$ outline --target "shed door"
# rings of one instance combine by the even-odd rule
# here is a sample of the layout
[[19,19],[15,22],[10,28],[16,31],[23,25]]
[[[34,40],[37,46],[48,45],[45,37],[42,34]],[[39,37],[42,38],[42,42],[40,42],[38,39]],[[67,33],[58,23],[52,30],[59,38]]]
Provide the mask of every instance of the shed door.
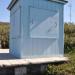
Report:
[[59,14],[57,10],[47,10],[43,9],[35,8],[30,7],[30,37],[33,38],[57,38],[58,37],[58,33],[59,29],[58,30],[59,22]]

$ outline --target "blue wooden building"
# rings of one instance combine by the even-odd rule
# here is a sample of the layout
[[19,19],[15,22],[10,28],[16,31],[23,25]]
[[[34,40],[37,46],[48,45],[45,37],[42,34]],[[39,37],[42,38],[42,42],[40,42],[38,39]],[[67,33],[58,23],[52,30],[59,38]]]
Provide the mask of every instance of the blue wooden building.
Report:
[[12,0],[8,8],[10,11],[10,15],[11,21],[10,19],[11,24],[10,37],[10,53],[19,58],[41,58],[54,57],[58,56],[56,57],[64,57],[64,22],[63,18],[64,12],[63,14],[64,8],[64,4],[68,1],[62,0]]

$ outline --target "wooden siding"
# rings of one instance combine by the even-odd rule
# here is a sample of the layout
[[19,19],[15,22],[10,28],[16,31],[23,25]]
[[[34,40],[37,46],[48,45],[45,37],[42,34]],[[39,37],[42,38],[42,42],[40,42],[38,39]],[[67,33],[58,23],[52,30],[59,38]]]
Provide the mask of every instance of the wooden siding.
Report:
[[20,25],[21,21],[21,17],[20,19],[21,15],[21,12],[20,3],[19,0],[15,5],[14,9],[13,7],[10,13],[10,24],[11,22],[10,29],[11,27],[10,34],[10,42],[9,40],[10,44],[9,42],[10,48],[10,53],[14,55],[15,56],[20,57],[21,53],[20,55],[21,51],[20,53],[21,47],[21,38],[20,40],[21,36],[21,23]]
[[[24,58],[42,57],[57,56],[62,56],[64,55],[63,51],[64,53],[64,49],[63,44],[61,45],[61,47],[59,42],[62,38],[63,37],[63,33],[62,35],[58,33],[61,32],[62,33],[63,31],[63,30],[61,31],[59,27],[59,24],[61,28],[63,25],[63,21],[62,23],[63,19],[63,14],[61,18],[59,15],[62,13],[60,12],[63,12],[63,9],[60,8],[63,8],[63,4],[53,2],[49,2],[45,0],[36,0],[38,1],[32,0],[33,1],[24,0],[26,1],[22,3],[22,13],[21,11],[22,17],[21,19],[22,23],[21,21],[23,28],[23,33],[24,31],[23,36],[24,40],[23,38],[24,43],[23,41],[22,46],[23,49],[22,56]],[[31,10],[33,14],[34,16],[36,12],[36,16],[38,13],[40,14],[39,18],[39,21],[41,17],[40,16],[42,16],[41,13],[42,9],[43,10],[47,10],[50,11],[55,10],[53,11],[58,11],[59,13],[58,18],[54,20],[53,18],[54,22],[56,20],[58,20],[58,27],[57,32],[58,34],[57,35],[58,37],[52,37],[49,35],[51,37],[45,36],[47,37],[41,36],[43,37],[39,36],[38,38],[38,35],[41,35],[41,31],[42,33],[44,29],[48,27],[45,27],[49,25],[47,25],[48,23],[48,21],[43,29],[43,26],[42,29],[38,29],[40,32],[39,33],[34,31],[33,35],[34,35],[34,32],[37,36],[33,38],[33,36],[31,38],[30,24],[30,20],[29,22],[30,16],[30,8],[35,9],[41,10],[40,12],[36,11],[37,10],[32,10],[34,11]],[[46,14],[42,12],[43,16],[43,17],[47,14],[46,12]],[[63,43],[64,39],[63,41],[62,39],[61,43]],[[61,20],[61,21],[59,21],[59,17]],[[59,36],[60,36],[60,40],[59,40]],[[35,15],[33,18],[36,17]],[[61,22],[61,24],[59,23]],[[23,17],[24,16],[26,17]]]
[[[63,57],[64,56],[64,38],[63,37],[64,37],[64,33],[63,32],[64,32],[64,26],[63,26],[63,6],[64,4],[61,3],[53,2],[52,1],[47,1],[47,0],[37,0],[35,1],[35,0],[21,0],[17,2],[16,5],[14,6],[14,8],[12,8],[12,10],[11,10],[11,23],[13,23],[11,24],[11,28],[12,28],[16,30],[12,30],[10,35],[10,48],[11,50],[10,50],[11,54],[12,54],[20,58],[39,58],[42,57],[43,58],[43,57],[51,57],[51,56],[62,56]],[[55,31],[54,31],[54,28],[53,31],[51,33],[49,32],[49,34],[45,33],[45,31],[50,31],[49,26],[51,26],[52,23],[52,27],[50,27],[52,29],[52,27],[55,27]],[[31,31],[32,26],[31,25],[34,25],[34,23],[37,23],[35,25],[38,25],[36,26],[35,30],[33,29],[33,32]],[[19,10],[21,7],[20,14],[19,13],[16,13],[18,9]],[[17,22],[16,24],[13,24],[14,22],[13,22],[14,18],[17,18],[15,19],[15,22]],[[20,37],[17,37],[18,35],[20,35]],[[56,24],[55,26],[53,26],[54,24]],[[14,16],[15,14],[16,13],[16,16]],[[20,22],[19,22],[19,19],[20,19]],[[12,37],[15,37],[15,38],[12,38]],[[52,13],[50,13],[51,11]],[[53,12],[55,12],[54,14]],[[19,15],[18,17],[17,15]],[[33,24],[30,24],[33,23]],[[54,11],[52,12],[52,11]],[[19,16],[21,16],[19,17]],[[48,18],[50,18],[48,19]],[[49,20],[51,20],[49,21]],[[51,22],[53,22],[51,23]],[[14,26],[14,25],[16,25]],[[56,26],[56,25],[58,25]],[[16,31],[14,32],[14,31]],[[19,31],[21,31],[19,32]],[[17,32],[15,33],[15,32]],[[57,23],[57,24],[56,23]],[[35,27],[35,26],[34,26]]]

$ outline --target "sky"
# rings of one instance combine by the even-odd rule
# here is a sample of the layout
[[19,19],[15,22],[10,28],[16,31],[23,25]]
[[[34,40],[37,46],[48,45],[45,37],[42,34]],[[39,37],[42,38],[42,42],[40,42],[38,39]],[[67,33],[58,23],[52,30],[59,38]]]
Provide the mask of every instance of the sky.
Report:
[[11,0],[0,0],[0,22],[10,22],[10,13],[7,9],[8,6]]
[[[10,13],[7,9],[8,6],[11,0],[0,0],[0,22],[10,22]],[[73,8],[71,10],[71,15],[72,13],[71,18],[71,22],[75,23],[75,0],[69,0],[69,1],[64,7],[64,21],[66,22],[70,22],[70,7],[69,6],[71,2],[72,6],[71,8]]]
[[64,21],[66,22],[70,22],[70,7],[69,7],[71,3],[71,22],[75,23],[75,0],[68,0],[68,2],[64,7]]

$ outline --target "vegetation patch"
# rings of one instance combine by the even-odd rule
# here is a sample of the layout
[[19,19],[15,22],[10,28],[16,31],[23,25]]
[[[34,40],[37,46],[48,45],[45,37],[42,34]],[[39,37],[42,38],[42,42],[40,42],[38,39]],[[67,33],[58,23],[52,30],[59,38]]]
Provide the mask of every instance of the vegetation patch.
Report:
[[47,71],[47,75],[75,75],[75,52],[71,52],[71,53],[65,55],[68,57],[69,57],[69,61],[66,63],[58,65],[48,65]]
[[75,49],[75,24],[71,23],[65,23],[64,30],[65,33],[64,34],[65,37],[64,38],[65,46],[64,44],[65,52],[66,53],[68,53]]
[[9,32],[10,26],[9,28],[9,23],[5,22],[0,22],[0,48],[9,48]]

